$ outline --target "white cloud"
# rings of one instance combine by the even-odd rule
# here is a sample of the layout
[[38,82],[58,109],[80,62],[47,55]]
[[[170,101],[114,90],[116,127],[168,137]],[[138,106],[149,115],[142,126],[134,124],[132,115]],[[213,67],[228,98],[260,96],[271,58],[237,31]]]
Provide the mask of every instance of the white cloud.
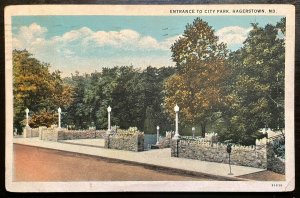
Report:
[[39,25],[35,23],[33,23],[29,26],[24,26],[20,27],[20,33],[25,39],[29,39],[30,40],[36,38],[34,37],[38,37],[42,35],[46,32],[47,32],[47,28],[43,27],[42,27]]
[[47,48],[52,47],[57,48],[57,50],[61,52],[60,48],[64,47],[68,48],[71,43],[87,48],[94,48],[108,46],[108,47],[117,48],[125,50],[163,50],[168,51],[171,45],[175,40],[178,36],[167,38],[163,41],[159,41],[152,37],[147,35],[142,35],[135,31],[130,29],[125,29],[118,31],[93,31],[89,28],[85,27],[67,32],[62,35],[53,37],[49,39],[45,39],[45,33],[47,32],[47,28],[41,26],[35,23],[34,23],[29,26],[22,26],[19,30],[18,34],[14,35],[13,46],[17,48],[37,49],[42,50],[41,48]]
[[142,35],[135,31],[130,29],[122,29],[124,30],[116,31],[99,31],[95,32],[91,31],[91,34],[86,36],[83,40],[82,42],[85,46],[96,47],[110,46],[111,47],[118,48],[126,50],[141,50],[139,49],[148,50],[168,50],[170,49],[170,45],[166,45],[166,40],[160,42],[158,41],[154,38],[150,36],[146,35]]
[[19,30],[18,34],[13,37],[13,46],[16,48],[29,48],[34,45],[41,42],[41,41],[44,37],[45,33],[48,31],[47,28],[41,26],[35,23],[30,24],[32,25],[26,26],[21,26]]
[[[58,69],[68,74],[72,73],[78,68],[85,70],[99,70],[99,66],[132,65],[140,67],[144,67],[149,65],[156,66],[171,65],[175,64],[170,59],[170,46],[179,36],[170,37],[162,41],[160,41],[148,35],[142,35],[138,32],[130,29],[125,29],[118,31],[94,31],[86,27],[69,31],[61,35],[55,36],[51,38],[46,38],[47,29],[35,23],[28,26],[24,26],[20,27],[18,33],[13,36],[13,47],[17,49],[27,49],[43,62],[49,62],[53,67],[53,69]],[[114,48],[122,52],[134,52],[135,55],[130,55],[129,57],[121,56],[114,56]],[[107,47],[109,48],[104,50],[111,50],[113,57],[107,57],[100,54],[104,52],[103,47]],[[144,55],[141,56],[140,52],[144,51]],[[88,69],[87,66],[92,68]]]
[[158,44],[157,40],[149,36],[146,36],[142,38],[138,41],[138,46],[141,48],[157,48],[159,49],[161,47],[159,43]]
[[[149,65],[155,66],[174,65],[171,59],[170,47],[181,35],[170,37],[160,41],[155,38],[148,35],[143,35],[136,31],[131,29],[125,29],[118,31],[94,31],[87,27],[84,27],[66,32],[64,34],[48,38],[46,36],[47,28],[43,27],[36,23],[30,25],[20,27],[18,33],[13,35],[13,47],[17,49],[23,49],[25,48],[35,55],[35,57],[45,62],[49,62],[53,67],[53,69],[58,69],[62,71],[66,74],[74,73],[76,69],[85,71],[96,70],[101,70],[100,66],[131,65],[141,67],[145,67]],[[237,26],[224,27],[215,33],[219,38],[220,42],[225,42],[228,46],[241,45],[246,38],[251,28],[244,28]],[[110,50],[110,56],[103,55],[104,47],[108,47],[104,50]],[[115,49],[119,50],[122,54],[115,56]],[[135,54],[125,57],[122,52],[129,52],[126,54]],[[144,51],[144,55],[140,54]]]
[[222,42],[227,43],[228,46],[231,46],[236,44],[241,45],[246,39],[248,34],[251,29],[252,28],[244,28],[237,26],[228,26],[230,27],[225,27],[217,31],[216,34],[219,37],[219,41]]
[[138,32],[132,30],[126,29],[125,29],[118,32],[116,31],[99,31],[95,32],[91,31],[91,34],[86,36],[84,39],[84,43],[86,44],[90,44],[95,45],[98,47],[108,46],[120,48],[125,48],[133,43],[140,42],[138,41],[142,38],[141,37]]

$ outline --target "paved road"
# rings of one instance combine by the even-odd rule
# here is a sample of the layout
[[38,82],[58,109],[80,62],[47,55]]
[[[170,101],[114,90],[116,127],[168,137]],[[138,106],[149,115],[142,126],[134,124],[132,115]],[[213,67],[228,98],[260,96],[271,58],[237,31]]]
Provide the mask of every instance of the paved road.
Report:
[[55,150],[41,148],[14,144],[14,181],[162,181],[169,180],[167,181],[210,180],[212,179],[205,177],[174,174],[167,171],[161,171],[140,166],[101,158]]

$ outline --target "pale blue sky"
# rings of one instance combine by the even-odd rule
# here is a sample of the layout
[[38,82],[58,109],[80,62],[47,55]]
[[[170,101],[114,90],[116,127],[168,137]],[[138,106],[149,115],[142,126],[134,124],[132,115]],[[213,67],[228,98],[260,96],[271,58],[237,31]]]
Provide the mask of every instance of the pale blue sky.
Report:
[[[196,16],[15,16],[12,18],[13,34],[13,47],[19,49],[26,48],[35,55],[35,57],[52,65],[52,69],[58,69],[62,71],[64,75],[69,75],[77,70],[81,72],[91,72],[96,70],[100,71],[102,66],[111,67],[115,65],[132,65],[136,67],[145,67],[149,65],[156,66],[170,66],[174,65],[171,59],[171,53],[169,47],[183,32],[187,23],[192,23]],[[250,29],[252,23],[258,22],[261,27],[267,24],[275,24],[280,20],[281,16],[200,16],[215,30],[221,41],[227,43],[229,49],[235,50],[242,46],[243,39],[245,39]]]

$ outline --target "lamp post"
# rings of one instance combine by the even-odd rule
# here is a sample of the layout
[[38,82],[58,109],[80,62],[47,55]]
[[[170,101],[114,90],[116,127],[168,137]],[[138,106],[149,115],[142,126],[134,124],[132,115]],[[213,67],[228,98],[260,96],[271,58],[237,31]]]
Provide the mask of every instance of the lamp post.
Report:
[[59,106],[58,111],[58,128],[61,128],[61,109]]
[[108,132],[107,130],[108,134],[111,132],[111,128],[110,117],[110,113],[112,109],[110,106],[107,108],[108,116]]
[[175,139],[179,139],[180,136],[178,130],[178,116],[179,108],[177,104],[176,105],[174,108],[175,114],[176,112],[176,117],[175,121],[176,123],[175,134],[173,138]]
[[195,137],[195,127],[192,127],[192,135],[194,139]]
[[29,116],[28,118],[29,109],[27,107],[25,111],[26,113],[26,127],[30,126],[29,125]]
[[156,145],[160,144],[159,143],[159,126],[157,126],[157,140]]

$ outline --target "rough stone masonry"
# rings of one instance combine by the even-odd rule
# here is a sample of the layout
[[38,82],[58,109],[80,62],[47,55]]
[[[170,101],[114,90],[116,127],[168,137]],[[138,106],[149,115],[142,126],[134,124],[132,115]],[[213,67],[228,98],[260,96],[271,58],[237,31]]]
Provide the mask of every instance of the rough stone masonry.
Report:
[[[284,161],[276,156],[273,151],[272,145],[271,143],[267,143],[267,139],[263,139],[257,141],[255,146],[233,146],[231,154],[231,164],[236,165],[246,166],[258,168],[271,170],[278,173],[285,173],[285,165]],[[194,159],[204,161],[216,162],[221,163],[229,163],[229,156],[226,150],[227,145],[219,143],[215,143],[211,142],[192,139],[180,139],[176,140],[172,139],[171,146],[171,156],[174,157]]]
[[134,133],[132,134],[116,133],[114,134],[107,134],[105,138],[105,148],[112,149],[124,150],[137,152],[142,151],[144,151],[144,134],[142,133]]

